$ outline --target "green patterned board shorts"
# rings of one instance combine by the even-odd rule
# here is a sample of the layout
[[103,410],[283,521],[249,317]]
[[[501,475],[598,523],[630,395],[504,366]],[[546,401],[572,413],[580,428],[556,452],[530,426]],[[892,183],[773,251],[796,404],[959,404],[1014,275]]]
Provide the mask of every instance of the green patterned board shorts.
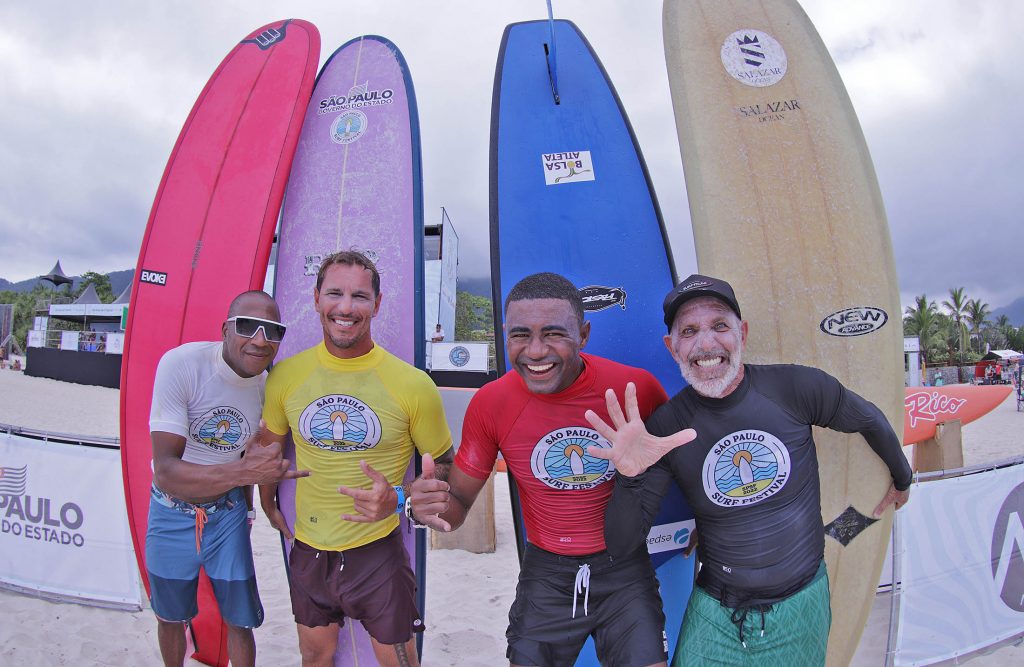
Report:
[[763,612],[753,609],[748,610],[742,625],[742,639],[740,626],[732,622],[733,609],[726,607],[699,587],[695,587],[688,603],[672,663],[673,667],[704,667],[709,665],[765,667],[796,667],[824,665],[831,618],[828,579],[823,561],[814,579],[801,590]]

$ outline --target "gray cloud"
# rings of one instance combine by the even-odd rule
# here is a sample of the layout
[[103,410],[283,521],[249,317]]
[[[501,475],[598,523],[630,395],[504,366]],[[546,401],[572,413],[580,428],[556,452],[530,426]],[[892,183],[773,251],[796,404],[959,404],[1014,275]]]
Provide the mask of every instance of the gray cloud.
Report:
[[[0,77],[6,83],[0,154],[0,275],[13,281],[40,274],[59,257],[69,273],[133,267],[153,196],[171,148],[195,98],[223,56],[247,32],[281,17],[279,6],[268,2],[191,2],[174,3],[7,3],[0,31]],[[954,285],[999,307],[1022,293],[1019,279],[1022,190],[1015,168],[1021,143],[1016,117],[1024,95],[1024,73],[1009,60],[1024,10],[1020,3],[962,4],[954,0],[844,3],[810,0],[803,4],[836,61],[862,123],[888,211],[904,302],[923,291],[938,300]],[[426,221],[436,221],[445,205],[460,234],[462,275],[483,275],[488,269],[488,173],[490,102],[497,48],[506,23],[544,17],[544,3],[402,2],[394,0],[361,4],[291,3],[287,10],[318,25],[322,36],[322,60],[342,43],[359,34],[383,34],[400,46],[410,65],[417,93],[423,139]],[[663,54],[660,2],[555,1],[556,15],[574,20],[588,37],[616,85],[643,150],[663,210],[679,272],[684,275],[697,268]]]

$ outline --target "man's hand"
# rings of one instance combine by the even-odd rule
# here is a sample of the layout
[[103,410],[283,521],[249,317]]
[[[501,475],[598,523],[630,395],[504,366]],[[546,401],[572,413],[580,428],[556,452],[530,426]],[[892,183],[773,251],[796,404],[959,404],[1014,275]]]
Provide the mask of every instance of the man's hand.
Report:
[[370,489],[360,489],[341,486],[336,490],[340,493],[352,497],[354,501],[354,509],[359,514],[351,515],[340,515],[342,520],[364,523],[370,523],[382,520],[395,513],[397,505],[397,494],[384,475],[374,469],[362,459],[360,465],[364,473],[373,483]]
[[609,388],[605,394],[607,407],[613,426],[609,426],[593,410],[587,410],[584,416],[594,429],[613,445],[611,449],[594,446],[587,447],[588,455],[612,461],[619,473],[632,477],[641,474],[668,452],[695,439],[697,434],[693,429],[687,429],[666,437],[656,437],[649,434],[640,416],[635,385],[631,381],[625,389],[625,400],[626,416],[622,411],[614,390]]
[[272,526],[279,531],[286,540],[290,543],[295,539],[288,526],[284,515],[276,505],[272,505],[269,507],[262,505],[263,510]]
[[890,486],[886,494],[873,513],[875,519],[881,518],[882,514],[890,505],[894,505],[894,509],[898,510],[909,501],[909,488],[903,491],[896,490],[893,482]]
[[447,511],[451,500],[449,483],[445,481],[435,479],[435,464],[433,458],[430,454],[424,454],[422,458],[422,474],[414,480],[410,488],[410,493],[412,512],[418,522],[440,532],[450,532],[452,529],[449,523],[440,518],[439,514]]
[[268,436],[265,422],[261,418],[258,428],[245,443],[244,455],[240,460],[245,481],[243,485],[276,483],[284,479],[293,479],[309,476],[309,471],[290,470],[290,461],[282,458],[282,443],[270,440]]

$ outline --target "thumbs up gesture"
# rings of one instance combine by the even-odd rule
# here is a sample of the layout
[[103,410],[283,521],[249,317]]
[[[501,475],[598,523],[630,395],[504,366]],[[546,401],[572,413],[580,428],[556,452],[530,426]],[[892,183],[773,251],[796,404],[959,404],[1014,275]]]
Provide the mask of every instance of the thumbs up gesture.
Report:
[[443,532],[450,532],[452,529],[449,523],[438,515],[447,512],[451,498],[449,483],[443,480],[435,479],[435,463],[431,454],[425,454],[422,459],[422,474],[412,482],[410,493],[412,513],[416,521],[433,529]]

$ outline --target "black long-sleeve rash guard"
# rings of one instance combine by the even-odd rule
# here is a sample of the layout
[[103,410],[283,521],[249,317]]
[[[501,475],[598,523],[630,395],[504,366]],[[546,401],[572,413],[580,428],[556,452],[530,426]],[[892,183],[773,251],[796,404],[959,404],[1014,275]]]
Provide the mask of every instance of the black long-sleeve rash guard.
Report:
[[632,479],[618,473],[614,492],[606,513],[605,540],[612,555],[625,555],[642,545],[669,483],[677,481],[696,517],[702,568],[697,582],[729,607],[771,603],[793,594],[814,577],[824,552],[824,529],[820,512],[820,487],[812,424],[847,433],[860,433],[887,466],[898,490],[908,489],[913,476],[897,436],[879,409],[819,369],[793,365],[747,365],[739,388],[721,400],[702,397],[689,386],[653,413],[646,423],[649,433],[663,437],[691,427],[697,431],[697,439],[672,451],[644,473]]

